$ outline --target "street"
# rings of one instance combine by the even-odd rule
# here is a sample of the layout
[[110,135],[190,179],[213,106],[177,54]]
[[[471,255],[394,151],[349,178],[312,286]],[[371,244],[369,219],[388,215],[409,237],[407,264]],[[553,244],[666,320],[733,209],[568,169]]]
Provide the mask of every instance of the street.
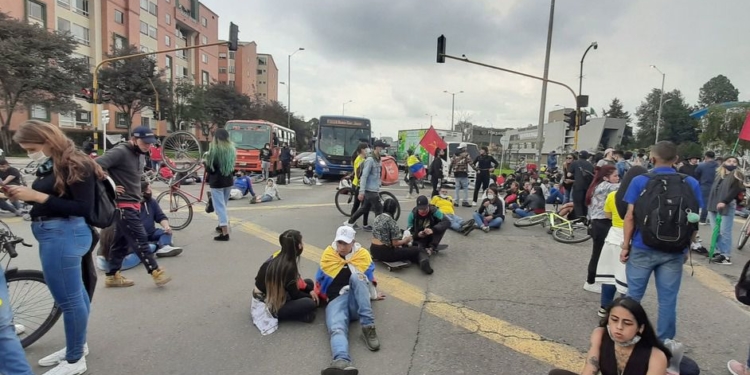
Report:
[[[205,213],[203,205],[196,205],[194,220],[187,229],[175,233],[175,245],[186,248],[180,257],[158,259],[174,280],[163,288],[156,288],[142,266],[123,272],[137,284],[130,288],[104,289],[102,273],[94,299],[88,333],[88,374],[317,374],[331,362],[324,310],[320,309],[313,324],[283,322],[277,332],[263,337],[250,319],[250,299],[258,266],[279,248],[278,235],[286,229],[301,230],[305,246],[300,266],[302,277],[313,278],[322,250],[333,241],[335,230],[345,219],[333,205],[337,182],[324,182],[322,186],[304,186],[297,168],[291,185],[278,187],[282,200],[250,206],[247,198],[229,203],[232,229],[230,242],[213,242],[216,215]],[[350,325],[350,350],[355,366],[364,374],[546,374],[553,366],[581,371],[592,330],[598,322],[599,295],[582,290],[592,242],[575,245],[558,244],[541,227],[515,228],[510,215],[500,231],[473,231],[467,238],[452,231],[443,238],[450,247],[431,259],[435,274],[426,277],[416,266],[390,273],[379,263],[376,272],[379,288],[388,298],[373,303],[381,351],[369,352],[360,338],[359,324]],[[694,276],[689,261],[686,265],[679,299],[677,340],[689,347],[688,355],[699,363],[703,374],[725,374],[728,359],[744,360],[747,355],[749,310],[734,300],[733,287],[749,254],[735,250],[732,266],[708,264],[704,256],[692,256]],[[12,263],[20,268],[39,268],[37,249],[28,222],[4,213],[0,217],[35,248],[18,248],[20,256]],[[26,350],[36,373],[45,371],[36,365],[37,360],[65,346],[62,318],[50,332]],[[406,187],[387,188],[400,198],[402,213],[399,223],[403,229],[414,202],[405,200]],[[656,323],[656,299],[653,281],[643,302],[652,323]],[[370,233],[358,230],[357,239],[367,248],[370,243]],[[710,246],[710,227],[700,226],[705,247]],[[456,208],[458,215],[469,219],[472,208]],[[744,221],[736,219],[733,233],[735,240]],[[186,190],[197,195],[201,185],[185,186]],[[153,187],[155,196],[167,186],[158,182]],[[262,184],[254,185],[256,194],[262,194]]]

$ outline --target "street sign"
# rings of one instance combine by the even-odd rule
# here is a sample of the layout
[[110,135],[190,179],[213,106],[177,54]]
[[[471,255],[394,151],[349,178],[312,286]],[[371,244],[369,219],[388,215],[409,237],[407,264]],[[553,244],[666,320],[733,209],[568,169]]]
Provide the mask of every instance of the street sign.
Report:
[[101,115],[101,120],[102,124],[106,127],[108,124],[110,120],[109,113],[110,115],[110,111],[108,110],[102,110]]

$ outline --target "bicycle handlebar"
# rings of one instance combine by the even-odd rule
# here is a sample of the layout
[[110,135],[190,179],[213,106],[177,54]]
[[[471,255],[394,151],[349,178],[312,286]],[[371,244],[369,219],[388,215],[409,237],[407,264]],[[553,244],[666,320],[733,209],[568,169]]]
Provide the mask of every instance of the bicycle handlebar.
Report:
[[3,247],[5,251],[9,254],[10,258],[17,258],[18,254],[15,248],[16,244],[21,244],[26,247],[31,247],[33,246],[25,242],[23,238],[19,237],[15,237],[9,240],[6,235],[3,242]]

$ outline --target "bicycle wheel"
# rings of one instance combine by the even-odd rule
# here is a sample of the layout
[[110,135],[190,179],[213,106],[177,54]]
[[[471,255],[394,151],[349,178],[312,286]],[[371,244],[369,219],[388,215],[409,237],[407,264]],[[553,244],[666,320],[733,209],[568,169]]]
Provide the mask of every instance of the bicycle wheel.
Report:
[[168,217],[170,226],[173,230],[180,230],[186,228],[191,223],[193,216],[193,208],[191,203],[187,197],[182,193],[178,191],[164,191],[157,197],[157,201],[165,215]]
[[748,236],[747,232],[750,227],[750,216],[746,221],[741,230],[738,241],[737,248],[738,250],[742,250],[748,240]]
[[513,224],[517,227],[529,227],[544,223],[548,220],[548,214],[541,214],[539,215],[529,216],[527,217],[516,219]]
[[34,343],[52,328],[62,314],[62,310],[56,305],[44,279],[42,271],[34,270],[19,270],[9,272],[6,276],[9,295],[14,317],[13,324],[23,327],[23,331],[18,334],[24,348]]
[[353,202],[353,199],[358,199],[353,196],[353,190],[350,188],[342,188],[337,191],[335,195],[335,203],[337,208],[344,216],[349,217],[351,216],[351,210]]
[[390,199],[394,200],[397,204],[397,208],[395,213],[394,214],[393,218],[394,220],[398,220],[400,216],[401,210],[399,202],[395,195],[387,191],[381,191],[379,194],[381,202],[381,204],[385,202],[385,200]]
[[169,135],[164,139],[162,147],[163,160],[167,167],[176,172],[188,172],[200,164],[202,160],[202,153],[200,143],[194,135],[188,132],[180,131]]
[[21,172],[24,174],[34,174],[36,171],[38,167],[38,163],[34,161],[31,161],[23,168]]
[[581,243],[587,241],[592,237],[588,233],[588,228],[584,226],[575,225],[570,228],[558,228],[554,230],[553,234],[553,238],[559,242],[564,243],[570,244]]

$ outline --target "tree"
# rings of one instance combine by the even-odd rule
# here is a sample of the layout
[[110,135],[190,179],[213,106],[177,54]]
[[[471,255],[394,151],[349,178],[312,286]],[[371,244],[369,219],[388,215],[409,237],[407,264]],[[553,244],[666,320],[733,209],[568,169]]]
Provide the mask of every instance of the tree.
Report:
[[246,119],[252,119],[252,103],[250,98],[243,94],[238,93],[235,88],[225,84],[211,84],[205,89],[204,98],[205,107],[206,121],[218,127],[224,127],[227,122],[231,120]]
[[42,105],[49,111],[66,113],[80,108],[73,99],[74,95],[80,91],[83,83],[90,79],[89,66],[88,62],[73,55],[77,47],[77,41],[69,34],[51,33],[39,26],[15,19],[0,11],[0,97],[0,138],[4,150],[9,151],[11,143],[10,123],[13,115],[17,110],[28,109],[33,105]]
[[[287,126],[288,118],[288,110],[279,101],[273,101],[269,102],[259,98],[253,101],[253,112],[258,118],[285,126]],[[307,148],[313,136],[313,129],[310,123],[314,123],[317,129],[318,119],[314,119],[307,123],[303,118],[292,115],[290,126],[296,133],[296,147],[301,150]]]
[[686,142],[677,146],[678,156],[682,159],[693,157],[696,157],[700,159],[703,155],[703,147],[699,144],[695,142]]
[[699,104],[701,108],[708,107],[712,105],[727,102],[739,101],[738,100],[739,91],[726,76],[720,74],[717,76],[712,78],[701,87],[699,93]]
[[[743,105],[727,109],[719,106],[715,107],[711,107],[706,115],[702,120],[702,131],[700,139],[705,147],[716,151],[725,152],[731,151],[738,138],[738,135],[744,123],[748,110],[750,110],[750,105]],[[750,149],[750,142],[742,140],[739,143],[739,149]]]
[[160,105],[167,120],[172,126],[172,130],[186,130],[186,125],[193,123],[203,123],[208,122],[205,109],[205,97],[206,87],[199,85],[195,85],[191,80],[185,79],[181,79],[177,81],[168,83],[167,93],[164,97],[160,97]]
[[472,136],[472,133],[474,125],[470,122],[467,120],[463,120],[458,122],[455,124],[455,129],[453,129],[457,132],[461,132],[462,134],[462,140],[465,141],[470,141]]
[[632,121],[631,116],[628,111],[624,111],[624,107],[619,98],[615,97],[611,102],[608,109],[602,109],[602,116],[606,117],[626,120],[626,123],[621,144],[626,149],[631,148],[634,144],[635,140],[631,123]]
[[[130,136],[133,116],[146,108],[154,108],[157,95],[164,98],[168,96],[167,84],[161,79],[161,73],[156,70],[156,61],[149,57],[137,57],[114,62],[99,71],[99,88],[111,92],[111,102],[120,112],[125,114],[128,132]],[[107,58],[121,57],[141,53],[135,46],[119,49],[113,49],[112,54]]]
[[[699,128],[696,121],[690,117],[691,107],[686,103],[679,89],[664,93],[661,126],[659,130],[659,140],[669,140],[678,145],[685,142],[698,142],[699,134]],[[638,117],[637,146],[646,147],[655,143],[656,125],[661,90],[654,88],[636,110],[636,115]]]

